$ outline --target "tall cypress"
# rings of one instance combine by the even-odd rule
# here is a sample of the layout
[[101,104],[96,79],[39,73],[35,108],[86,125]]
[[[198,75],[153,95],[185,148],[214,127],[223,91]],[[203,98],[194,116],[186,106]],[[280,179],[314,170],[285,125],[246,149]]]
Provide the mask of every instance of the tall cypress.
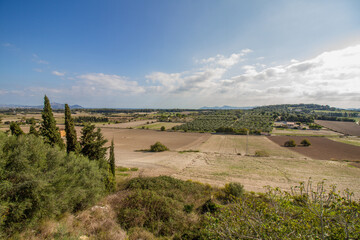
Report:
[[79,152],[80,148],[80,146],[77,140],[77,136],[74,124],[74,122],[71,116],[71,112],[69,107],[68,104],[65,104],[65,121],[66,141],[67,151],[68,153],[73,152]]
[[109,160],[110,170],[114,177],[115,175],[115,162],[114,147],[114,141],[113,138],[111,144],[110,149]]
[[50,102],[47,96],[45,94],[44,101],[44,108],[42,114],[42,118],[43,120],[41,124],[40,132],[43,137],[45,142],[53,146],[56,145],[60,146],[60,149],[64,147],[63,139],[62,141],[61,136],[58,127],[56,127],[56,122],[53,115],[51,107]]
[[24,133],[20,127],[16,122],[11,122],[10,127],[11,134],[17,136],[24,135]]
[[82,135],[80,140],[81,148],[82,146],[81,152],[84,156],[88,157],[91,160],[105,161],[107,165],[106,156],[107,147],[104,147],[107,141],[103,136],[99,127],[96,132],[95,129],[95,125],[90,124],[86,124],[82,129],[81,131]]
[[35,123],[32,123],[30,126],[29,134],[31,135],[38,136],[38,131],[36,130]]

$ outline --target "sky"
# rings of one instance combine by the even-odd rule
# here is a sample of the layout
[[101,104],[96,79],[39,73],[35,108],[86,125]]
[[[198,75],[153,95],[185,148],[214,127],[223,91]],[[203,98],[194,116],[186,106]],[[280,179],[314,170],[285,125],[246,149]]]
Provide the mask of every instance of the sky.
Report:
[[314,103],[344,108],[360,108],[360,1],[356,0],[255,0],[251,1],[237,0],[97,0],[51,0],[0,0],[0,104],[42,105],[45,93],[54,102],[80,105],[86,107],[131,108],[195,108],[227,105],[240,107],[279,104]]

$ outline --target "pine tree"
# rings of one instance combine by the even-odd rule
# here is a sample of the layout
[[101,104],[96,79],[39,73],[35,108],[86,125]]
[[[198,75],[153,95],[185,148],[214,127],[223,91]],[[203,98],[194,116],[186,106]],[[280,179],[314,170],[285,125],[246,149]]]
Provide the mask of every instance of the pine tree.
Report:
[[110,148],[109,160],[110,170],[113,175],[114,177],[115,175],[115,162],[114,147],[114,140],[112,140]]
[[85,156],[86,156],[91,160],[98,160],[98,161],[106,159],[105,157],[107,148],[105,147],[104,146],[107,141],[103,136],[99,127],[96,132],[95,129],[95,125],[90,124],[86,124],[82,129],[81,131],[82,135],[80,140],[81,148],[82,146],[81,153]]
[[45,94],[44,101],[44,108],[42,113],[42,117],[43,121],[41,125],[40,132],[43,137],[45,142],[53,146],[56,145],[60,146],[60,149],[64,147],[63,139],[62,141],[58,127],[56,127],[56,122],[53,115],[51,107],[50,102],[47,96]]
[[67,151],[68,153],[73,152],[79,152],[80,150],[80,146],[77,140],[77,136],[74,124],[74,122],[71,116],[71,112],[69,107],[68,104],[65,104],[65,121],[66,141]]
[[11,134],[17,136],[24,135],[24,133],[20,127],[16,122],[11,122],[10,127]]

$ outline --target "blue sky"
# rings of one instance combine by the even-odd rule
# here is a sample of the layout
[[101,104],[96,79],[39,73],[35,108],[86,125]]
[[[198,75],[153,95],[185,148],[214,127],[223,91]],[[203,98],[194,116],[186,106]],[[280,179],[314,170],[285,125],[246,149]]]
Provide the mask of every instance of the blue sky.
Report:
[[183,1],[167,0],[95,1],[91,0],[63,1],[36,1],[0,0],[0,104],[16,104],[37,105],[42,103],[44,93],[54,102],[78,104],[88,107],[125,107],[194,108],[219,105],[248,106],[289,103],[316,103],[342,107],[360,107],[360,1],[294,1],[271,1],[209,0]]

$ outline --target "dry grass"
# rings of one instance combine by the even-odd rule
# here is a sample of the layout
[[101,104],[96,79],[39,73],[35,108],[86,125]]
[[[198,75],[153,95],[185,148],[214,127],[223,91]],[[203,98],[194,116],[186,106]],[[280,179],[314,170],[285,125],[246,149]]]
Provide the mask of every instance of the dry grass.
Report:
[[120,196],[115,194],[105,198],[103,202],[77,214],[78,215],[66,214],[58,221],[50,220],[45,221],[38,226],[32,231],[27,231],[21,234],[20,239],[28,239],[32,240],[39,239],[77,239],[100,240],[118,240],[127,239],[126,233],[120,226],[117,221],[117,216],[115,212],[114,207],[126,194],[123,194],[124,196]]

